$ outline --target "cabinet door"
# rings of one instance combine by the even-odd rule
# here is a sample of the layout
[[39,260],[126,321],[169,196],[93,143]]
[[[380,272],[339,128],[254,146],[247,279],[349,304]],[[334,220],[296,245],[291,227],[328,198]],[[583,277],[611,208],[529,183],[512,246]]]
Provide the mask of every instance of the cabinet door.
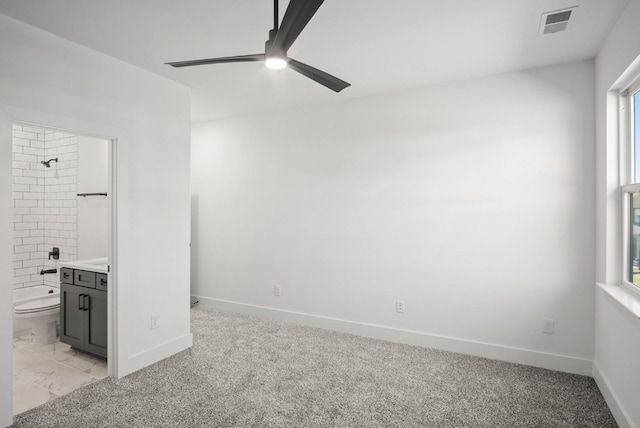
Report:
[[83,303],[85,294],[82,287],[73,286],[62,282],[60,296],[61,300],[60,309],[60,341],[79,349],[84,349],[85,335],[85,313]]
[[107,356],[107,293],[103,291],[92,289],[86,289],[85,294],[90,295],[87,304],[88,310],[84,312],[86,313],[85,324],[85,332],[84,349],[88,352],[106,358]]

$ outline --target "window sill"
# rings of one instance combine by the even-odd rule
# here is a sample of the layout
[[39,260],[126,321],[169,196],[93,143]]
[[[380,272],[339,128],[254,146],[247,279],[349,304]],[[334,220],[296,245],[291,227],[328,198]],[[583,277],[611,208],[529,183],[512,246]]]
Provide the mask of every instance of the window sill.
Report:
[[635,317],[640,319],[640,298],[636,296],[631,292],[627,290],[623,287],[619,285],[604,284],[602,283],[595,283],[599,287],[615,300],[632,313]]

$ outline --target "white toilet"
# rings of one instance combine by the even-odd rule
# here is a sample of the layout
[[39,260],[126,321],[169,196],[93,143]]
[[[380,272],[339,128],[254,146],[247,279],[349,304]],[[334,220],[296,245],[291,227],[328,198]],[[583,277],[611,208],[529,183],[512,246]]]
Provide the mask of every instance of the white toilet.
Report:
[[55,297],[46,297],[19,305],[15,307],[14,312],[15,318],[21,320],[31,327],[32,335],[32,343],[36,345],[44,345],[56,342],[57,338],[57,325],[60,315],[60,296],[55,294]]

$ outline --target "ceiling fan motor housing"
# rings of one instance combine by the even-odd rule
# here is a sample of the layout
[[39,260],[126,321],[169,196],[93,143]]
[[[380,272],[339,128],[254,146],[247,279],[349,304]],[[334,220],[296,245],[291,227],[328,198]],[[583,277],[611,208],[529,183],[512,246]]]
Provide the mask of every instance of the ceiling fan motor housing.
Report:
[[269,39],[265,43],[265,53],[267,58],[277,58],[286,59],[286,53],[281,49],[274,49],[272,48],[277,32],[276,28],[269,31]]

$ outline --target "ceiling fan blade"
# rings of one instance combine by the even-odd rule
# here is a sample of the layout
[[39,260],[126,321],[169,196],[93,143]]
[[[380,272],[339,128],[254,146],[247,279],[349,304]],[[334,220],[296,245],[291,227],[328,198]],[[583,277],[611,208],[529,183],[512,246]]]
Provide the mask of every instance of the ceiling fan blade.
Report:
[[164,64],[170,65],[174,67],[182,67],[204,65],[209,64],[228,63],[241,62],[265,61],[265,54],[253,54],[251,55],[246,55],[227,57],[193,60],[188,61],[170,62]]
[[336,92],[339,92],[350,85],[350,84],[338,78],[327,73],[293,59],[289,58],[288,67]]
[[271,49],[286,53],[318,9],[322,4],[324,0],[291,0],[280,25]]

